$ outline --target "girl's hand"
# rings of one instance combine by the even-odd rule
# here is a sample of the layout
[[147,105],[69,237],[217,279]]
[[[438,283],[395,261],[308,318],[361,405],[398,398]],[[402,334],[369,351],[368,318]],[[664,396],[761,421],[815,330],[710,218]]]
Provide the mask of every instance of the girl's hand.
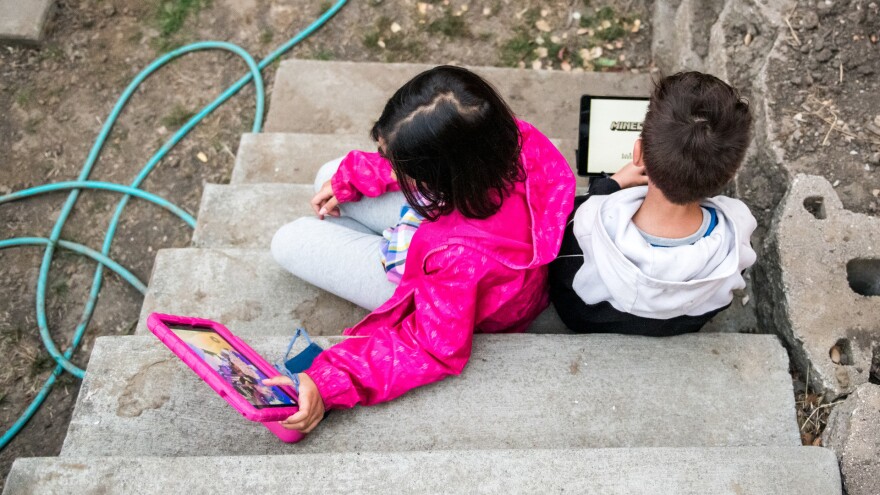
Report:
[[632,162],[630,162],[613,175],[610,177],[620,185],[621,189],[625,189],[631,187],[644,185],[648,185],[648,178],[645,172],[645,168]]
[[[324,403],[313,380],[306,373],[301,373],[298,375],[300,382],[298,399],[299,405],[299,411],[280,423],[286,429],[299,431],[304,434],[308,434],[320,423],[324,416],[325,412],[325,408]],[[294,384],[290,378],[283,376],[277,376],[262,381],[266,385],[270,385],[275,386],[280,385],[293,386]]]
[[322,186],[310,202],[317,216],[322,220],[323,220],[326,214],[334,217],[339,217],[341,213],[338,207],[339,203],[334,194],[330,180],[327,180]]

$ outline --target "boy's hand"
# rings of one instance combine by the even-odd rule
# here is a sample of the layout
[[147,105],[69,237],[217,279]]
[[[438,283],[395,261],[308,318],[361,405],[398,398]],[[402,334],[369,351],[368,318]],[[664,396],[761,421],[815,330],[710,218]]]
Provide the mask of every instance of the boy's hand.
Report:
[[[303,372],[298,375],[300,382],[298,398],[299,406],[299,411],[285,420],[281,422],[283,427],[290,430],[295,430],[305,434],[310,433],[323,419],[325,412],[325,406],[316,385],[310,377]],[[283,375],[263,380],[264,385],[281,385],[294,386],[293,381]]]
[[632,162],[630,162],[613,175],[610,177],[620,185],[621,189],[625,189],[631,187],[644,185],[648,185],[648,178],[645,174],[645,167],[636,165]]
[[339,217],[341,213],[338,207],[339,203],[334,194],[330,180],[327,180],[322,186],[310,202],[317,216],[323,221],[325,215],[329,215],[335,217]]

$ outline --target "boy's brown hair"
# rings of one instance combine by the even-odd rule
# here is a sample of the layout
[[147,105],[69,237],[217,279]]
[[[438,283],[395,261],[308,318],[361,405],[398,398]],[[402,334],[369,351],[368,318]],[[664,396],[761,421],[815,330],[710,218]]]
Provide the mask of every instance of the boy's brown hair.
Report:
[[697,72],[684,72],[663,78],[657,82],[650,101],[642,132],[642,146],[646,171],[651,181],[669,201],[678,204],[687,204],[713,195],[732,179],[743,160],[751,138],[752,120],[748,102],[740,96],[737,90],[714,76]]

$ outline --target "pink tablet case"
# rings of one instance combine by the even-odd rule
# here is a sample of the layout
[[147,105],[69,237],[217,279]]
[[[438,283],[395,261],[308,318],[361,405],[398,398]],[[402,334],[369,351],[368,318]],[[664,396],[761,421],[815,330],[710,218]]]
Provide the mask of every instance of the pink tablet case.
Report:
[[[298,432],[285,429],[279,422],[298,411],[297,406],[281,408],[257,408],[252,405],[215,371],[206,364],[191,348],[169,329],[167,325],[185,325],[204,328],[209,328],[229,342],[231,346],[240,352],[268,377],[280,376],[279,372],[245,343],[233,334],[223,325],[213,321],[199,318],[152,313],[146,321],[150,331],[212,388],[218,394],[247,419],[261,423],[281,440],[290,443],[300,441],[305,436]],[[281,386],[282,390],[292,397],[297,398],[296,392],[291,387]]]

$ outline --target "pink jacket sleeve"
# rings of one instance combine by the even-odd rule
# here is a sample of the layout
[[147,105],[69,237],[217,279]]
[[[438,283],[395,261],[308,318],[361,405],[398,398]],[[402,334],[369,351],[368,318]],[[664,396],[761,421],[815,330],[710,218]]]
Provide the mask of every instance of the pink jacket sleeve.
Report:
[[486,268],[450,251],[461,251],[457,246],[437,254],[442,265],[434,272],[416,278],[412,295],[400,302],[411,306],[400,322],[386,326],[379,321],[370,336],[349,338],[320,354],[307,372],[316,384],[327,409],[352,407],[357,404],[370,405],[391,400],[414,388],[441,380],[447,376],[460,374],[470,357],[475,321],[478,284]]
[[386,192],[399,190],[399,185],[392,175],[392,169],[389,161],[376,152],[351,151],[343,159],[337,171],[331,179],[331,185],[335,196],[340,203],[356,201],[360,200],[363,196],[376,197]]

